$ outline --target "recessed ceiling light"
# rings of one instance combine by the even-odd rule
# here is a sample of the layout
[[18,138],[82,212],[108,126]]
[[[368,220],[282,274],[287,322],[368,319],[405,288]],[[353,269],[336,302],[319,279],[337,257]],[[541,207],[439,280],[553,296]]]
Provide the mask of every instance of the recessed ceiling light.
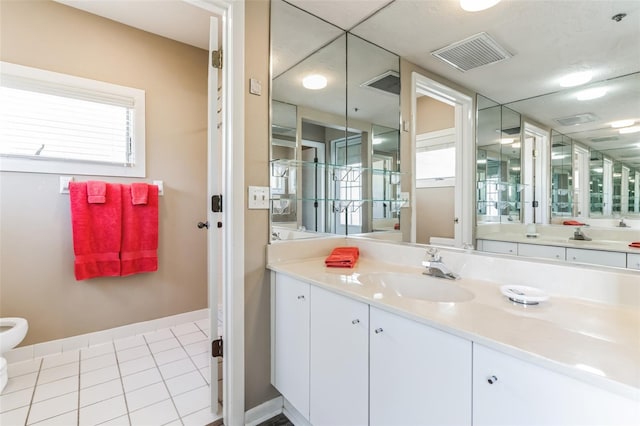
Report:
[[559,86],[566,87],[571,87],[578,86],[584,84],[588,82],[592,79],[592,71],[580,71],[582,72],[577,72],[566,75],[560,79]]
[[635,120],[631,119],[626,119],[628,120],[622,120],[616,121],[611,123],[611,127],[614,128],[622,128],[626,127],[631,126],[634,124],[635,124]]
[[372,143],[373,145],[377,145],[382,143],[383,141],[383,139],[381,138],[373,138]]
[[487,162],[487,160],[485,159],[478,159],[477,162],[477,164],[486,164]]
[[640,132],[640,126],[634,126],[630,127],[626,127],[619,129],[619,133],[622,134],[628,134]]
[[471,12],[481,11],[489,8],[495,5],[501,1],[499,0],[460,0],[460,5],[463,10]]
[[512,148],[517,149],[521,147],[521,143],[519,142],[515,142],[517,143],[513,143],[512,146],[511,144]]
[[514,142],[514,138],[502,138],[501,140],[501,144],[510,144]]
[[305,88],[312,90],[319,90],[325,88],[327,85],[327,78],[319,74],[313,74],[307,76],[303,78],[302,83]]
[[596,87],[594,88],[587,89],[580,92],[576,94],[576,99],[582,101],[596,99],[605,96],[607,92],[605,87]]

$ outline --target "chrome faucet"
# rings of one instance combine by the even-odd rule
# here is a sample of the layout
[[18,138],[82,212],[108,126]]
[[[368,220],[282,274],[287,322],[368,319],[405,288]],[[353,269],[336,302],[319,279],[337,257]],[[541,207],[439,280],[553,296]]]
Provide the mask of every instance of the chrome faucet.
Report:
[[422,274],[440,278],[455,280],[460,279],[459,275],[454,273],[443,263],[440,255],[438,249],[432,247],[427,250],[428,260],[423,261],[422,265],[428,269]]
[[586,236],[582,231],[580,227],[579,227],[575,229],[574,236],[569,239],[575,240],[586,241],[591,241],[592,239]]
[[629,226],[626,222],[625,224],[624,218],[621,218],[620,221],[617,226],[620,227],[629,227]]
[[280,234],[281,233],[273,231],[271,236],[272,238],[270,239],[275,240],[281,240]]

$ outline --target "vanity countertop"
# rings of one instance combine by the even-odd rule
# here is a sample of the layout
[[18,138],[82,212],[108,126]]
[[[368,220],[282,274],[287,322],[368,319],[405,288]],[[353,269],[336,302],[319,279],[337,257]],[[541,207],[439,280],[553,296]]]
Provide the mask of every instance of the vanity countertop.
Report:
[[458,303],[438,303],[383,294],[371,286],[363,285],[360,279],[364,274],[384,272],[409,273],[421,275],[423,268],[384,263],[361,257],[354,269],[324,267],[324,257],[269,263],[269,269],[336,292],[489,347],[631,398],[640,399],[640,312],[632,307],[614,305],[551,294],[549,300],[536,305],[526,306],[513,303],[500,293],[500,284],[483,280],[462,278],[456,281],[447,281],[471,291],[475,296],[472,300]]
[[[640,248],[633,248],[628,245],[633,241],[606,240],[594,239],[590,241],[572,240],[568,237],[563,237],[551,235],[540,235],[534,238],[528,237],[523,234],[499,232],[478,235],[478,239],[487,240],[520,243],[577,248],[593,250],[598,250],[640,254]],[[584,233],[588,236],[588,229]]]

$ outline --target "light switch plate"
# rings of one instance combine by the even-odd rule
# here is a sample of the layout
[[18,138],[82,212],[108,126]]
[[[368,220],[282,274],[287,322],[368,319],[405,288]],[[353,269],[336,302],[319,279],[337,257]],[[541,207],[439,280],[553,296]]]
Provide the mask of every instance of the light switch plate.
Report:
[[250,93],[256,95],[260,96],[261,94],[262,87],[260,81],[254,78],[250,78]]
[[249,186],[248,191],[248,209],[269,209],[269,187]]

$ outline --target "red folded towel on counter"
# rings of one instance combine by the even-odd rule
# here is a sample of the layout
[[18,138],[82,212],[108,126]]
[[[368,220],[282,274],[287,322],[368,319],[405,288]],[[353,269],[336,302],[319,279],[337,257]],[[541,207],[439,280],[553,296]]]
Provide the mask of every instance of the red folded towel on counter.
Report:
[[563,222],[563,225],[574,226],[584,226],[587,224],[574,220],[567,220]]
[[633,242],[629,244],[629,247],[636,248],[640,248],[640,241],[638,242]]
[[325,265],[328,267],[334,267],[353,268],[359,257],[359,249],[356,247],[336,247],[331,253],[325,260]]

